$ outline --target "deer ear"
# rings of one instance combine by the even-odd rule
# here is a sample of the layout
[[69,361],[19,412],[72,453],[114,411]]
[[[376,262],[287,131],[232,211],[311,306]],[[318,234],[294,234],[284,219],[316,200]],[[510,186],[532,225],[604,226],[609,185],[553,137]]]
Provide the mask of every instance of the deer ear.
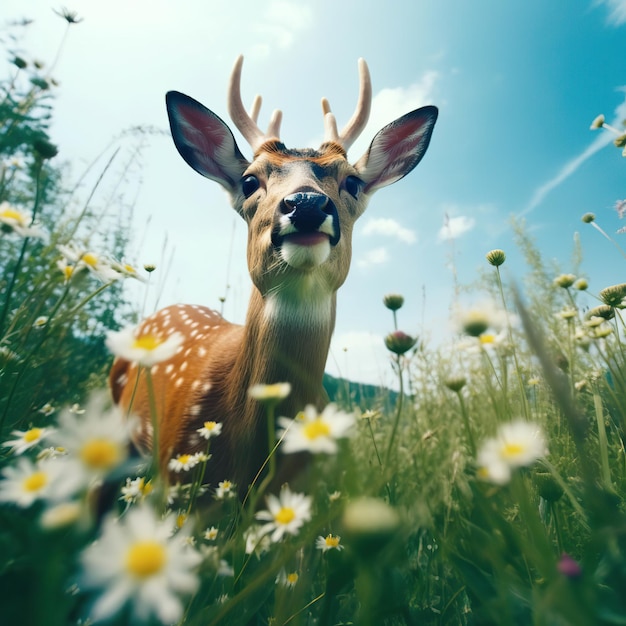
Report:
[[187,163],[200,174],[221,184],[229,193],[234,193],[242,175],[249,164],[239,149],[232,133],[226,123],[211,111],[192,98],[176,91],[171,91],[166,94],[166,104],[173,140],[180,154]]
[[389,124],[377,133],[368,150],[355,165],[365,185],[364,192],[371,193],[384,186],[389,185],[404,177],[415,168],[426,152],[438,114],[437,108],[433,106],[426,106],[409,113]]

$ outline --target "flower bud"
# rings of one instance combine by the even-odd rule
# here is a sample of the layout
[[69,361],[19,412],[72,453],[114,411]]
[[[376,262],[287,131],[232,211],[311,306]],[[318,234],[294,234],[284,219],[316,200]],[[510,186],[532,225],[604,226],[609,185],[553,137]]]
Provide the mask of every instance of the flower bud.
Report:
[[33,147],[35,151],[40,158],[45,160],[50,159],[54,157],[58,154],[58,150],[57,146],[46,139],[36,139],[33,143]]
[[586,317],[589,320],[594,317],[603,319],[607,321],[614,318],[615,314],[614,310],[611,306],[607,305],[600,305],[591,309],[587,312]]
[[581,219],[583,223],[590,223],[594,221],[595,219],[595,214],[591,212],[588,212],[583,215]]
[[493,266],[498,267],[504,263],[506,259],[506,256],[504,251],[500,249],[494,249],[487,253],[486,256],[487,261]]
[[588,289],[588,282],[585,278],[580,278],[575,281],[573,287],[576,289],[580,291],[584,291]]
[[562,274],[558,276],[554,279],[554,284],[560,287],[567,289],[573,285],[576,279],[575,275],[571,274]]
[[599,114],[593,121],[590,127],[590,130],[596,130],[602,128],[605,122],[605,118],[603,114]]
[[12,62],[18,69],[25,69],[27,66],[27,61],[23,59],[23,58],[19,56],[15,56]]
[[400,518],[396,510],[382,500],[369,497],[362,497],[351,502],[346,506],[343,516],[344,535],[347,544],[351,545],[358,554],[367,559],[375,558],[377,554],[391,542],[396,535],[400,525]]
[[467,381],[466,377],[462,375],[457,375],[455,376],[450,376],[444,380],[444,385],[449,389],[454,392],[458,392],[466,385]]
[[582,569],[579,563],[566,553],[563,553],[557,565],[558,571],[563,575],[568,578],[573,579],[579,578],[582,574]]
[[626,146],[626,133],[624,133],[616,138],[614,141],[614,145],[619,148],[625,148]]
[[533,474],[533,480],[538,490],[540,496],[548,502],[556,502],[563,496],[563,489],[549,472],[537,472]]
[[391,311],[396,311],[402,307],[404,303],[404,297],[399,294],[388,294],[384,296],[383,301],[384,305]]
[[150,273],[156,270],[156,265],[152,263],[145,263],[143,267],[146,272]]
[[626,283],[610,286],[604,289],[599,292],[599,297],[606,305],[614,307],[622,307],[622,302],[626,296]]
[[385,336],[385,345],[390,351],[398,355],[402,355],[415,346],[417,339],[401,331],[395,331]]

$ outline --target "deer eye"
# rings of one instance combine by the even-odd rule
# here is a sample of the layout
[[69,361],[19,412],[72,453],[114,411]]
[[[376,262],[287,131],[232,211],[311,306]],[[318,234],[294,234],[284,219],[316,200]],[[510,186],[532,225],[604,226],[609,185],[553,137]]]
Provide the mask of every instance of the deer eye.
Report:
[[252,175],[248,175],[243,178],[241,182],[242,192],[246,198],[250,197],[259,187],[260,185],[259,181],[256,176]]
[[363,185],[363,181],[355,176],[350,175],[345,179],[344,183],[344,187],[347,192],[356,199]]

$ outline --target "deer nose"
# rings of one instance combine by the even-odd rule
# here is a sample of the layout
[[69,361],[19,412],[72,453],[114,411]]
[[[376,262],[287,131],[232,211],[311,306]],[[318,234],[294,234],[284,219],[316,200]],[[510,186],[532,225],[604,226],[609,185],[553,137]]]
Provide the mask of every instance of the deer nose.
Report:
[[292,224],[300,231],[317,231],[329,214],[328,208],[329,200],[328,196],[315,192],[297,192],[286,196],[283,200],[283,212],[287,214]]

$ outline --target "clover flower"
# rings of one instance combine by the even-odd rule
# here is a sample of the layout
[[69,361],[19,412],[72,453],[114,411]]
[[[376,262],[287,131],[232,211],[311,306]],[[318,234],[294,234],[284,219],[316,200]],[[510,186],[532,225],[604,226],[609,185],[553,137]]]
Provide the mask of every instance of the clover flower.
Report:
[[338,409],[335,404],[328,404],[320,414],[313,405],[309,405],[292,420],[286,417],[280,417],[277,421],[279,428],[276,435],[282,439],[281,448],[282,452],[287,454],[302,451],[331,454],[336,453],[338,448],[337,439],[350,436],[356,421],[355,415],[351,413],[346,413]]
[[270,541],[278,542],[287,534],[296,535],[305,522],[311,519],[312,498],[303,494],[291,492],[288,485],[283,485],[278,497],[272,494],[268,495],[266,499],[268,509],[259,512],[255,515],[256,519],[265,523],[259,531],[263,534],[270,534]]
[[502,485],[509,482],[513,469],[532,465],[537,460],[546,455],[546,442],[542,430],[538,425],[521,420],[517,420],[501,426],[494,438],[486,440],[477,455],[478,477],[489,482]]
[[144,332],[140,334],[137,327],[129,326],[119,331],[108,331],[105,342],[107,347],[114,355],[146,367],[168,360],[175,355],[184,342],[184,336],[178,332],[172,332],[166,336]]
[[21,454],[42,442],[47,437],[54,432],[54,428],[38,427],[34,427],[25,431],[17,430],[13,430],[10,434],[17,438],[6,441],[3,443],[3,447],[10,447],[13,454]]
[[344,548],[340,543],[341,537],[337,535],[329,534],[325,536],[319,536],[316,540],[315,544],[317,549],[321,550],[322,552],[326,552],[330,550],[336,550],[340,551]]
[[5,201],[0,204],[0,229],[14,232],[24,238],[31,237],[47,240],[48,234],[41,228],[33,224],[31,213],[16,208]]
[[189,532],[184,528],[176,530],[176,517],[172,512],[162,519],[149,507],[142,505],[130,510],[124,517],[117,519],[111,516],[104,521],[100,537],[85,549],[81,555],[82,571],[80,582],[81,588],[102,590],[92,608],[90,616],[94,621],[106,619],[118,613],[125,605],[130,604],[133,617],[130,622],[147,621],[153,616],[165,625],[177,622],[183,617],[184,608],[179,595],[193,593],[200,584],[195,570],[201,560],[199,553],[188,542]]

